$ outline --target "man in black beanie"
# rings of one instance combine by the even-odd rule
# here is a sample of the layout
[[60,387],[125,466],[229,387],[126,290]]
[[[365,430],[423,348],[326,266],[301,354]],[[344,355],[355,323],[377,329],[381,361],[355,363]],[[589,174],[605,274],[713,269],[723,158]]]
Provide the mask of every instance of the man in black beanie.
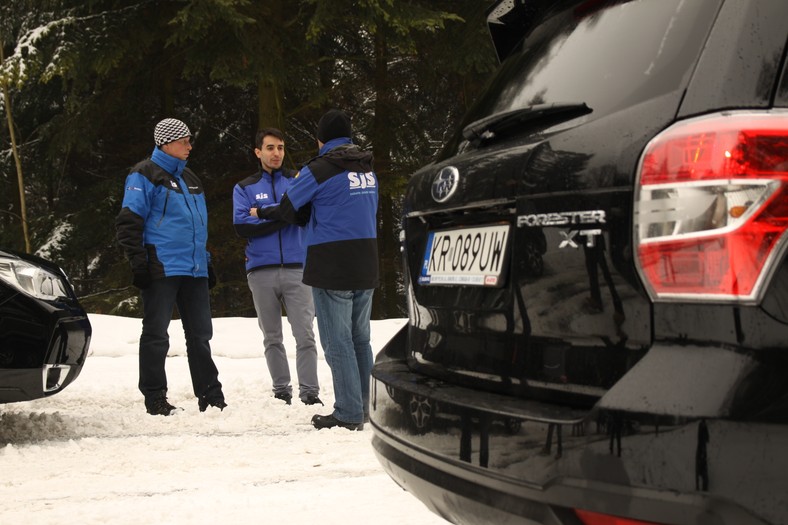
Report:
[[323,115],[319,121],[316,135],[319,142],[324,144],[335,138],[344,137],[351,138],[351,125],[350,120],[346,114],[340,110],[332,109]]
[[297,211],[300,216],[311,206],[305,241],[307,248],[303,282],[312,287],[320,339],[327,362],[332,372],[335,400],[333,413],[328,415],[313,415],[312,424],[318,429],[338,426],[352,430],[362,430],[369,412],[369,389],[373,357],[370,341],[370,318],[373,293],[379,282],[377,244],[378,181],[372,167],[372,153],[361,151],[351,140],[352,131],[350,118],[343,111],[332,109],[325,113],[318,122],[316,134],[319,154],[301,169],[279,205],[255,210],[260,217],[298,223]]

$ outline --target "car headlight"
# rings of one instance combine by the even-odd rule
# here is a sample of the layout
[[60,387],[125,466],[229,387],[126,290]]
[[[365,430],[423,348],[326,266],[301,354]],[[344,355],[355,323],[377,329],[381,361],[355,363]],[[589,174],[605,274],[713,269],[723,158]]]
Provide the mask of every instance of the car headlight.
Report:
[[66,284],[61,276],[26,261],[0,256],[0,279],[7,283],[21,292],[43,300],[55,300],[65,297],[69,297]]

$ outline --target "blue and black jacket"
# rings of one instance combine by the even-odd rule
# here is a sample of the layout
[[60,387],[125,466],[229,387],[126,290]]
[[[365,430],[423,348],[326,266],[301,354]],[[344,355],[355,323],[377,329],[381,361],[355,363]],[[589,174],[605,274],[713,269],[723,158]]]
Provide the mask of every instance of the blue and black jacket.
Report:
[[263,170],[247,178],[235,185],[233,192],[233,222],[235,231],[238,235],[247,239],[245,264],[247,272],[266,267],[281,267],[302,268],[305,257],[304,238],[304,228],[281,221],[273,221],[250,216],[251,207],[263,208],[278,204],[293,181],[294,170],[280,169],[270,173]]
[[202,184],[196,175],[186,167],[186,161],[170,156],[157,147],[151,157],[133,167],[126,179],[122,208],[116,219],[117,238],[129,261],[133,271],[143,271],[146,267],[154,279],[173,276],[207,277],[210,256],[206,248],[208,234],[206,201]]
[[264,217],[296,223],[298,212],[311,204],[311,213],[306,231],[307,251],[303,282],[314,287],[337,290],[359,290],[376,288],[379,283],[377,232],[378,182],[372,167],[372,153],[361,151],[348,137],[330,140],[320,149],[319,156],[309,161],[300,171],[278,206],[265,208],[258,212]]

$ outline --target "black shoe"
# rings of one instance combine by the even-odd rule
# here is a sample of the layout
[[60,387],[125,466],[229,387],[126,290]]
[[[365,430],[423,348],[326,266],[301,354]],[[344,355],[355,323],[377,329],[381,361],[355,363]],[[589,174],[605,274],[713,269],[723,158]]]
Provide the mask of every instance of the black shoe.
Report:
[[317,404],[324,405],[324,404],[316,394],[310,394],[305,397],[302,401],[305,405],[315,405]]
[[281,400],[285,401],[286,405],[291,405],[292,396],[290,393],[284,392],[279,392],[274,395],[275,398]]
[[199,412],[205,412],[209,405],[218,408],[222,411],[227,405],[224,399],[220,398],[214,399],[200,398],[198,401]]
[[314,415],[311,421],[313,426],[317,429],[330,428],[337,426],[353,431],[361,431],[364,427],[364,423],[345,423],[335,418],[333,414],[328,416]]
[[158,396],[150,399],[146,399],[145,403],[148,414],[155,415],[160,415],[167,416],[171,415],[176,411],[180,409],[168,403],[166,396]]

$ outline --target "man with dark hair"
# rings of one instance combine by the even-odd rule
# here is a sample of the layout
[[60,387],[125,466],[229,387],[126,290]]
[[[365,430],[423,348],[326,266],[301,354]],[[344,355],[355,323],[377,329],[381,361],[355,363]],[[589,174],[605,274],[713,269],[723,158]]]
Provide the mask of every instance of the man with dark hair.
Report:
[[335,400],[332,415],[313,415],[312,424],[316,429],[340,427],[352,430],[362,430],[369,411],[369,388],[373,357],[370,342],[370,320],[372,297],[379,280],[377,242],[378,181],[372,167],[372,154],[359,149],[351,140],[351,121],[344,112],[334,109],[324,114],[319,121],[316,134],[319,154],[302,168],[278,206],[258,209],[258,214],[264,217],[295,222],[298,214],[312,206],[306,236],[307,250],[303,281],[312,287],[321,344],[333,377]]
[[190,130],[182,121],[168,117],[157,124],[154,131],[155,148],[151,157],[135,165],[126,179],[122,208],[116,219],[117,238],[130,263],[133,274],[133,284],[141,290],[143,305],[142,331],[139,348],[139,388],[144,396],[147,413],[154,415],[170,415],[178,409],[167,401],[167,383],[165,361],[169,348],[168,328],[175,306],[180,314],[185,334],[187,355],[194,392],[201,412],[212,406],[223,410],[226,405],[217,369],[212,358],[209,342],[212,336],[212,326],[209,290],[216,282],[207,248],[207,210],[204,192],[200,180],[186,165],[192,147]]
[[317,352],[313,329],[314,319],[314,306],[310,288],[302,283],[304,254],[303,227],[282,222],[258,218],[256,209],[277,204],[293,181],[294,171],[282,167],[285,155],[284,136],[277,128],[266,128],[257,133],[254,152],[261,164],[261,170],[235,185],[233,193],[233,222],[236,234],[247,239],[245,263],[249,287],[251,291],[260,329],[263,333],[266,362],[271,376],[274,396],[289,405],[292,398],[291,376],[286,350],[283,344],[282,311],[283,305],[296,343],[296,370],[299,386],[299,398],[307,405],[321,404],[317,371]]

